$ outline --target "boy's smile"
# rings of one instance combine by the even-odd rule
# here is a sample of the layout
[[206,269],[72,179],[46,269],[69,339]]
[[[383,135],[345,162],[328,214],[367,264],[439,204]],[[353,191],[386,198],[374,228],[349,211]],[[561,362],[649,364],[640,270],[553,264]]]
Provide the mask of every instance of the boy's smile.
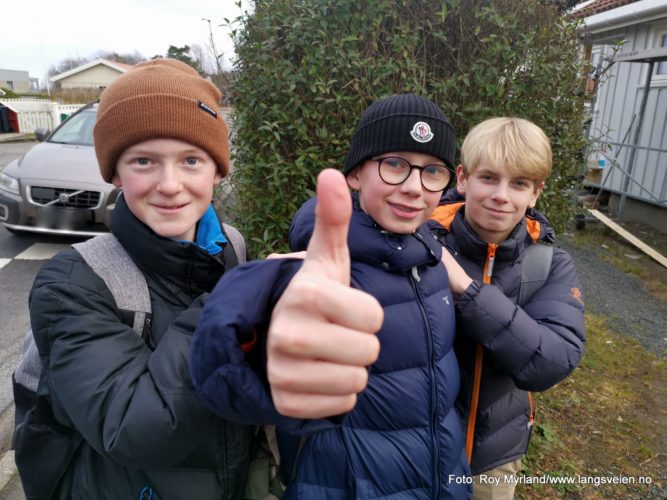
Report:
[[499,243],[505,240],[523,217],[527,209],[534,206],[544,186],[544,182],[537,185],[532,179],[511,172],[506,168],[494,166],[482,160],[466,178],[460,165],[457,170],[457,188],[460,193],[465,194],[465,219],[481,238],[490,243]]
[[[400,184],[394,185],[388,184],[380,178],[377,160],[367,160],[347,176],[348,185],[353,189],[359,192],[359,200],[362,210],[372,217],[376,223],[386,230],[398,234],[409,234],[413,232],[428,219],[438,204],[442,191],[434,192],[428,191],[423,188],[419,169],[413,169],[407,179]],[[393,152],[382,155],[385,157],[393,156],[403,158],[412,164],[421,166],[435,164],[443,164],[442,160],[436,157],[421,153],[405,152]]]
[[133,214],[160,236],[181,240],[194,241],[196,225],[211,203],[214,188],[222,178],[214,161],[205,150],[188,143],[173,139],[152,139],[134,145],[125,150],[118,160],[113,182],[117,186],[123,188],[123,196]]

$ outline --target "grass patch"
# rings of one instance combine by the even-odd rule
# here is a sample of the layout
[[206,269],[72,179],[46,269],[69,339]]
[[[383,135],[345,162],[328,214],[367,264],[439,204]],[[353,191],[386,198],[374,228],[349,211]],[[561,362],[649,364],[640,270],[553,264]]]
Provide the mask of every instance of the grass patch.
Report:
[[[665,452],[667,445],[667,363],[644,349],[635,339],[617,334],[609,330],[603,317],[587,314],[587,351],[581,364],[570,377],[551,390],[537,395],[537,422],[530,451],[525,459],[522,473],[527,477],[575,478],[574,484],[521,484],[517,489],[517,499],[581,498],[586,499],[630,498],[663,498],[667,467]],[[596,484],[604,479],[619,481],[619,484]],[[640,478],[650,477],[651,485],[640,484]]]
[[[536,395],[537,417],[530,450],[524,461],[522,473],[526,478],[551,478],[551,483],[528,483],[517,486],[516,498],[522,500],[538,498],[545,499],[667,499],[667,360],[648,351],[634,338],[617,333],[610,328],[605,316],[586,313],[587,342],[586,353],[581,364],[572,375],[551,390]],[[585,230],[573,233],[573,244],[595,249],[600,257],[621,270],[637,277],[642,281],[648,293],[667,303],[667,270],[606,226],[588,223]],[[633,223],[625,228],[663,254],[667,254],[667,235]],[[641,483],[641,478],[649,478],[651,484]]]

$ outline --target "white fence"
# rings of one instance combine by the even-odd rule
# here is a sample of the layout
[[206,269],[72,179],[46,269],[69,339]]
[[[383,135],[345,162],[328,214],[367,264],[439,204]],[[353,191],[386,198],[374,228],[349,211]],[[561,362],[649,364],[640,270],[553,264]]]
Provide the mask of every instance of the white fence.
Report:
[[53,131],[60,123],[70,115],[85,105],[83,104],[60,104],[42,99],[0,99],[0,103],[6,106],[11,110],[17,113],[18,119],[19,132],[28,133],[34,132],[36,128],[45,128]]

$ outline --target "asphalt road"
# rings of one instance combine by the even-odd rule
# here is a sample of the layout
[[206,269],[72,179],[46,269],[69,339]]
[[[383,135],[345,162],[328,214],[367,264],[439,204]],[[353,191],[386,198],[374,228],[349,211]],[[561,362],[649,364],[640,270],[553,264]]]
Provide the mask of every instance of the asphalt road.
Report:
[[[22,340],[28,325],[28,316],[27,297],[35,275],[43,263],[43,259],[16,259],[35,244],[49,239],[42,236],[26,236],[18,237],[10,234],[0,224],[0,500],[21,500],[25,499],[14,464],[13,452],[8,451],[12,437],[14,419],[13,396],[11,386],[11,375],[19,360],[22,347]],[[0,172],[9,163],[30,149],[37,142],[0,142]]]
[[[27,308],[27,295],[33,278],[38,268],[36,261],[14,261],[10,259],[24,251],[33,241],[15,237],[0,227],[0,415],[13,403],[10,381],[12,372],[19,358],[21,346],[20,341],[22,334],[26,329],[28,313]],[[7,164],[24,153],[36,142],[0,142],[0,170],[4,169]],[[0,438],[0,444],[4,442]]]

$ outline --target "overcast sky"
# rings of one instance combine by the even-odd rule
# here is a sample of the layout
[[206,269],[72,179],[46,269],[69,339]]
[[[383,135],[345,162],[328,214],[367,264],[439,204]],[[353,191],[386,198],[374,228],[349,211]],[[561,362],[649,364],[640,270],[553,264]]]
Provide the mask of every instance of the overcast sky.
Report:
[[[27,71],[31,77],[40,79],[41,86],[49,68],[56,65],[64,59],[76,57],[88,58],[98,51],[114,51],[121,54],[138,52],[147,57],[166,54],[169,46],[199,45],[209,52],[210,42],[208,25],[202,18],[210,19],[214,41],[218,53],[224,52],[227,60],[234,55],[227,29],[217,26],[224,23],[224,18],[232,19],[240,14],[236,0],[110,0],[103,2],[87,0],[19,0],[3,8],[0,15],[0,68]],[[245,10],[249,4],[247,0],[242,5]]]

